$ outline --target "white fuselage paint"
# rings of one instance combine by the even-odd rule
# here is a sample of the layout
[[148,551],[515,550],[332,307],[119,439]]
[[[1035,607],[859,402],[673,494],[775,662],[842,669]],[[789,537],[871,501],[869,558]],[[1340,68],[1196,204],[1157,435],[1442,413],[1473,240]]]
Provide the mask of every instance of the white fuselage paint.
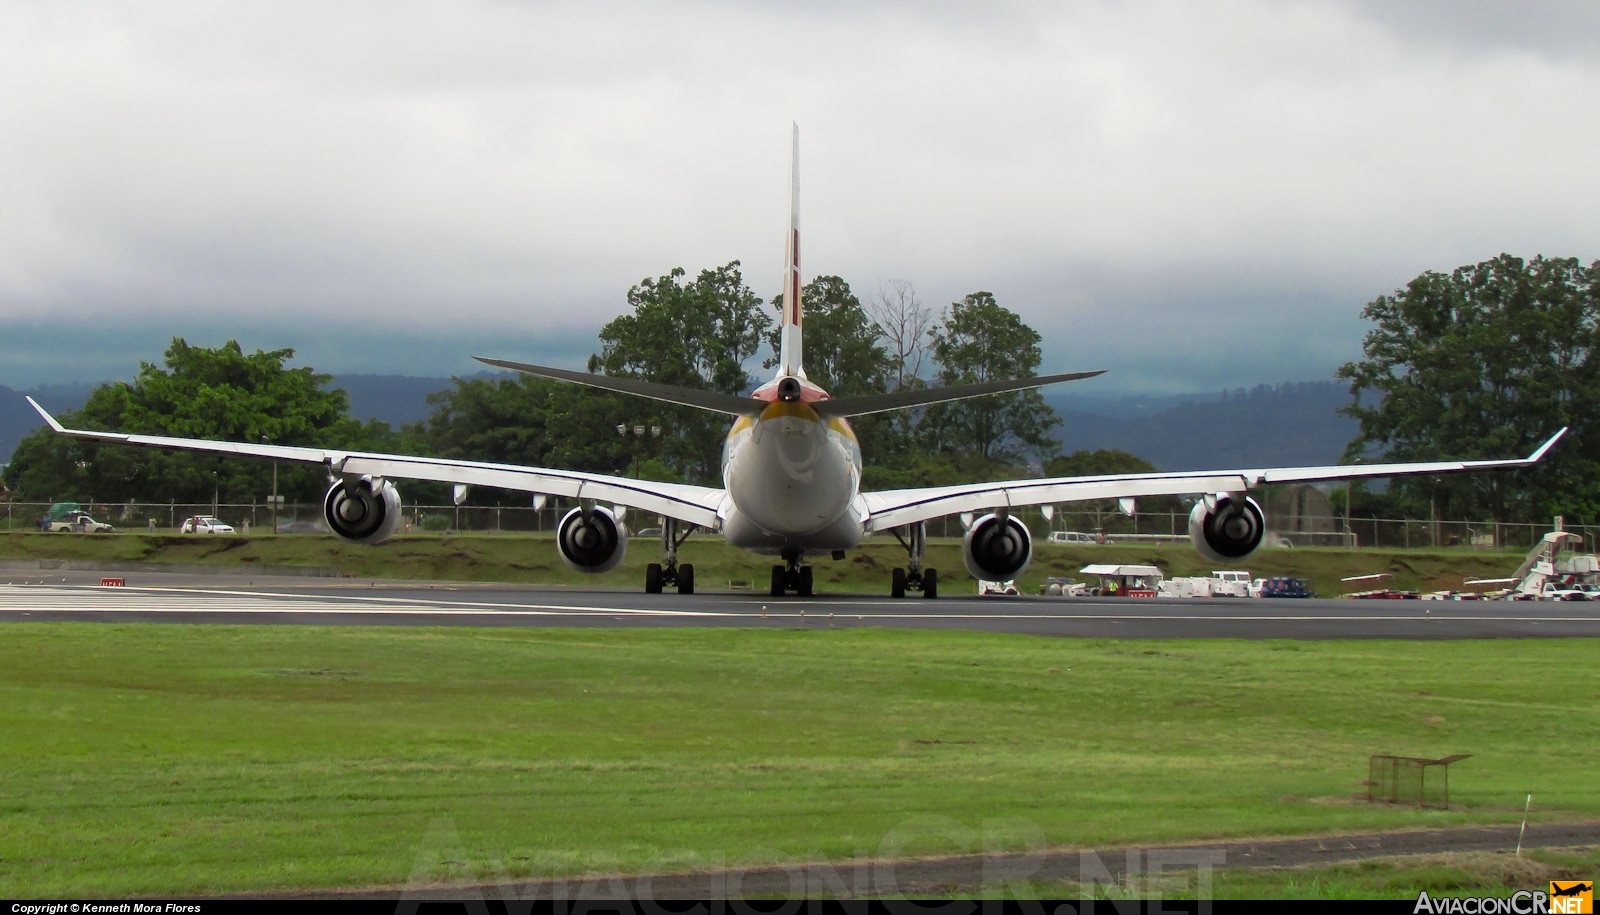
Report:
[[861,540],[865,516],[858,499],[862,465],[860,449],[847,423],[838,419],[825,420],[806,404],[778,402],[768,407],[759,417],[744,418],[735,424],[726,442],[723,468],[724,484],[733,507],[723,518],[723,533],[730,544],[759,552],[779,553],[796,549],[802,553],[854,548]]

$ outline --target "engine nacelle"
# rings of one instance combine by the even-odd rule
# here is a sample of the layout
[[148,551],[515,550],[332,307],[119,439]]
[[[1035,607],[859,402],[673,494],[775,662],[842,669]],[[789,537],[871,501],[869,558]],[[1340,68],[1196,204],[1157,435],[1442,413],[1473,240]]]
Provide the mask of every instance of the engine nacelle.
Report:
[[588,510],[587,517],[582,509],[574,508],[561,519],[557,531],[558,552],[565,563],[574,570],[589,573],[603,573],[613,569],[624,559],[627,543],[626,530],[610,510],[598,506]]
[[350,487],[343,481],[336,482],[329,489],[324,500],[324,516],[329,528],[335,535],[352,542],[375,544],[389,539],[396,532],[401,520],[401,499],[395,486],[387,480],[364,475]]
[[1031,559],[1031,536],[1026,526],[1013,516],[1000,517],[995,514],[988,514],[974,521],[968,529],[963,540],[963,560],[968,571],[975,579],[993,581],[1006,581],[1016,578],[1026,567]]
[[1249,555],[1260,546],[1265,532],[1264,514],[1253,498],[1244,497],[1238,502],[1235,497],[1222,497],[1215,500],[1215,508],[1208,510],[1206,500],[1197,501],[1189,518],[1189,531],[1194,546],[1201,555],[1215,562],[1237,560]]

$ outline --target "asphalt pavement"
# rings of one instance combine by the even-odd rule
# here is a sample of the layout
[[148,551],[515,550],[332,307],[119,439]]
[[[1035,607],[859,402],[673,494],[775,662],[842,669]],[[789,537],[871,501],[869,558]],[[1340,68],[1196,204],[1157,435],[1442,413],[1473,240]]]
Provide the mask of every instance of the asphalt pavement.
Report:
[[701,627],[849,628],[854,627],[953,629],[1084,638],[1259,638],[1282,639],[1379,638],[1431,639],[1600,637],[1600,602],[1400,601],[1301,599],[1154,599],[943,596],[936,600],[868,595],[822,594],[812,598],[774,597],[742,591],[679,595],[498,584],[266,578],[150,573],[124,576],[124,587],[101,587],[101,573],[37,572],[0,575],[0,622],[56,620],[217,624],[444,626]]

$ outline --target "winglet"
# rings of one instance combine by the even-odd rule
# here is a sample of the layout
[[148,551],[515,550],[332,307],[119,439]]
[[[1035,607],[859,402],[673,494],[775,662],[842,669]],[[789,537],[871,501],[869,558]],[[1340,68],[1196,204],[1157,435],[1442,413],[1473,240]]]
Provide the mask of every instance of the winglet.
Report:
[[30,396],[26,397],[28,402],[52,428],[57,434],[65,434],[67,431],[64,426],[41,406]]
[[1528,463],[1538,463],[1544,456],[1568,431],[1568,427],[1562,427],[1547,441],[1534,452],[1528,459]]

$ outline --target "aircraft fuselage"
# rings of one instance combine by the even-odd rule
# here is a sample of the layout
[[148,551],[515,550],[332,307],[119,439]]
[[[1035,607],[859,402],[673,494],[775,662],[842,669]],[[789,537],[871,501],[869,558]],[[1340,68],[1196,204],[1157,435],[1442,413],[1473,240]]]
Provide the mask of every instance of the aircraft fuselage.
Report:
[[759,415],[742,417],[734,423],[726,441],[723,465],[724,486],[734,507],[724,522],[723,534],[731,544],[763,553],[814,552],[856,547],[862,537],[863,521],[857,501],[862,469],[861,449],[847,419],[821,416],[810,404],[829,398],[825,390],[802,380],[798,399],[784,400],[778,398],[778,380],[758,388],[751,396],[770,402]]

